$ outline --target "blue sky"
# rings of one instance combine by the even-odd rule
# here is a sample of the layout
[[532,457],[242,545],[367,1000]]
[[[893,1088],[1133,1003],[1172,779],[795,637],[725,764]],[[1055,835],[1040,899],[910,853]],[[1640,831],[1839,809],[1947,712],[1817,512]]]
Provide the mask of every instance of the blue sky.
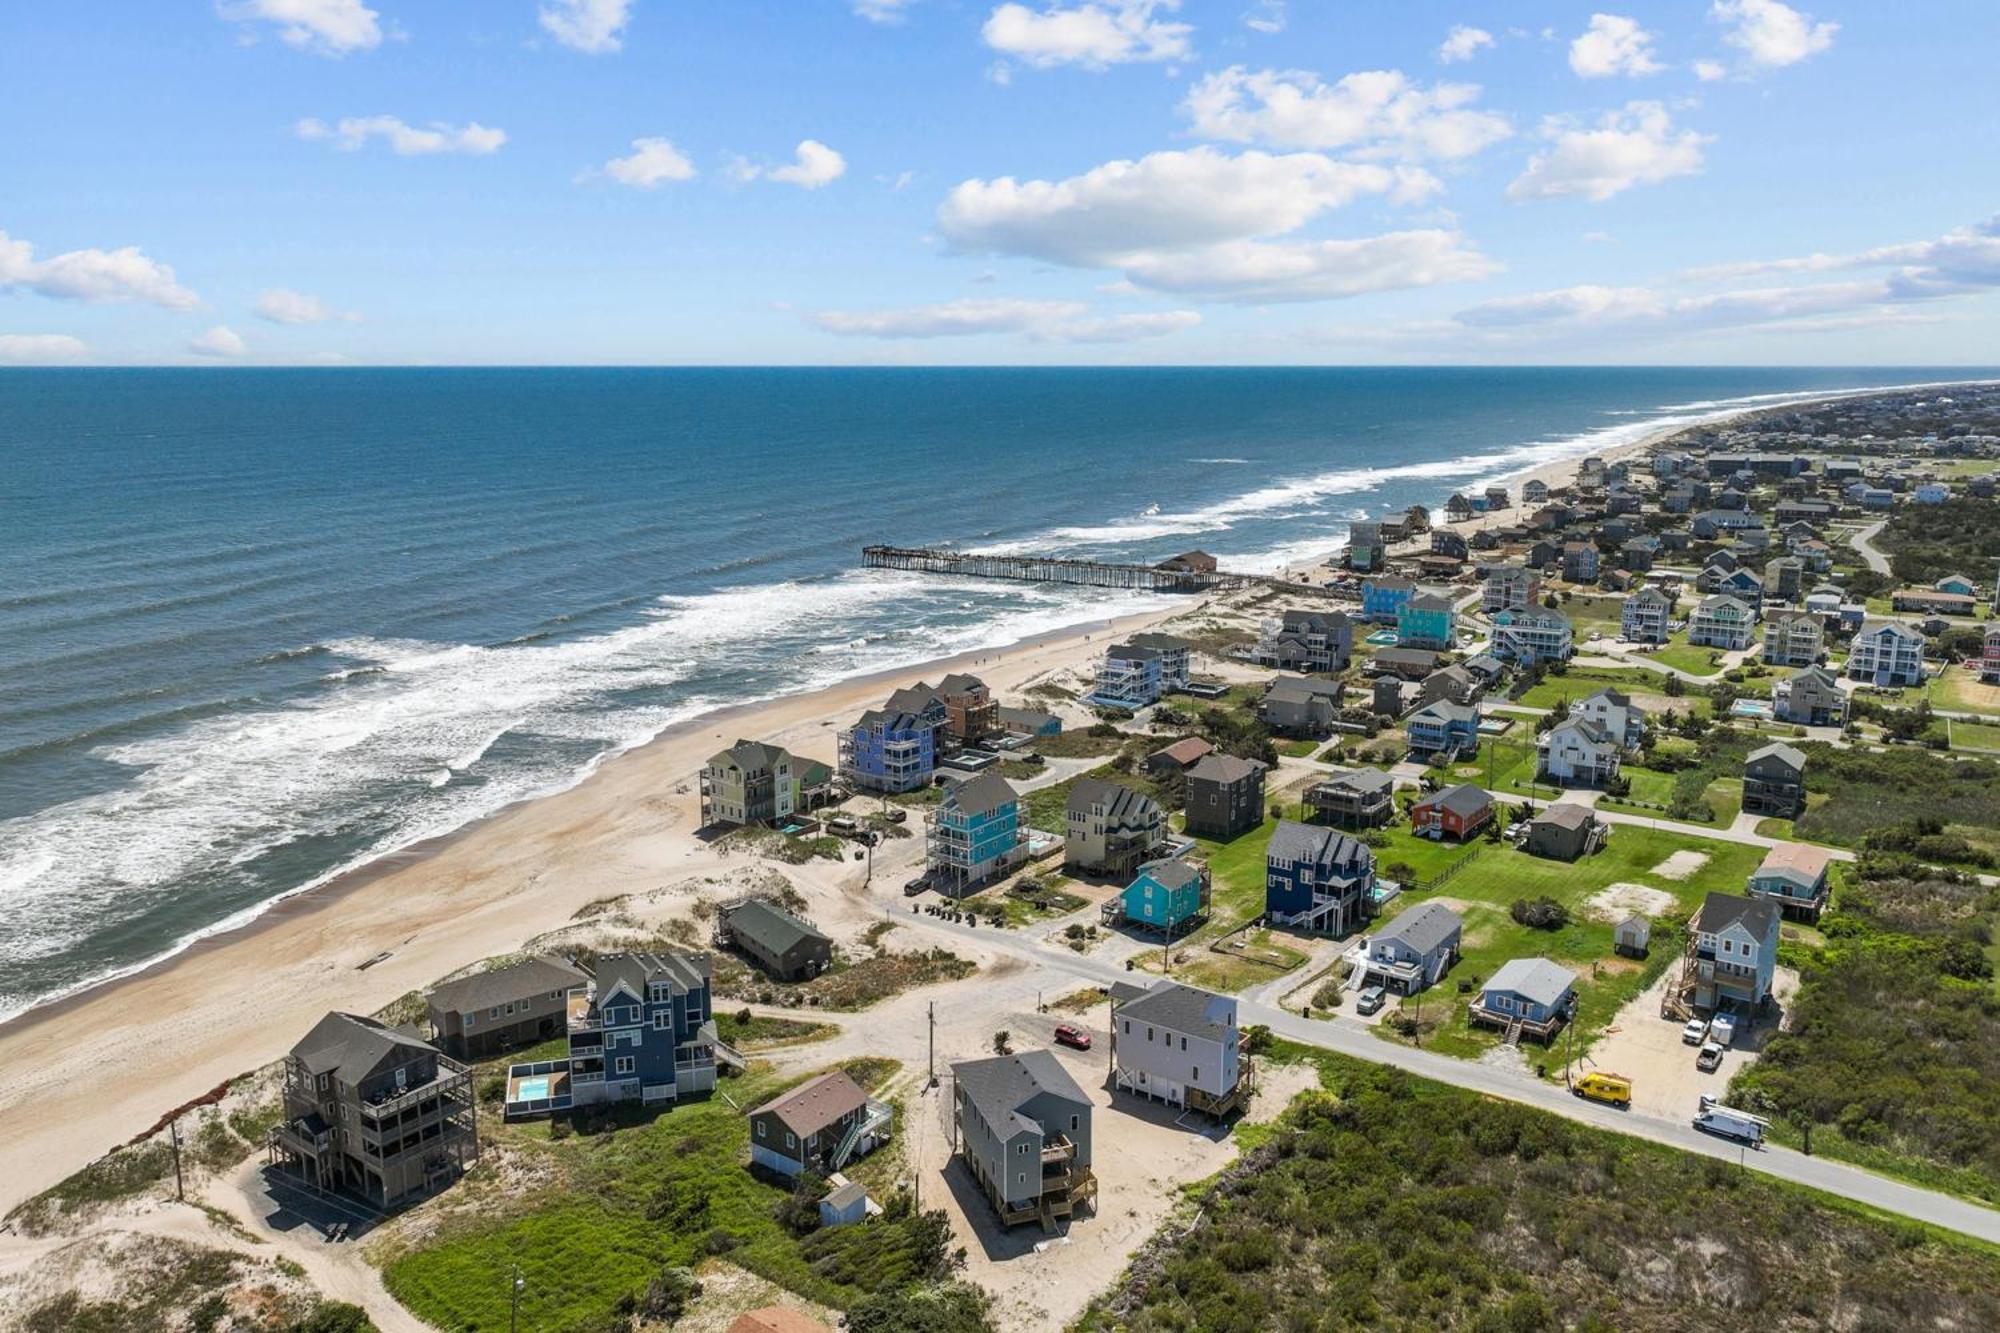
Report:
[[1991,364],[2000,361],[2000,132],[2000,7],[1989,0],[1503,4],[1289,0],[730,0],[79,0],[0,13],[0,364],[653,363],[1410,363]]

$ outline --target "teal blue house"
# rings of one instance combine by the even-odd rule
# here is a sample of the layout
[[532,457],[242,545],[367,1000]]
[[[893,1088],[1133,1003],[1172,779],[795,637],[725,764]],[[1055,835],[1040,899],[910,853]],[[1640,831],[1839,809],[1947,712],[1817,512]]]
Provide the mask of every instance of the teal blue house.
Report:
[[1207,867],[1176,858],[1152,861],[1141,865],[1133,882],[1106,906],[1105,916],[1115,923],[1120,921],[1171,934],[1178,934],[1207,912],[1210,901],[1210,877]]
[[1004,875],[1026,858],[1027,842],[1019,822],[1019,798],[1010,785],[996,774],[988,773],[951,786],[939,806],[928,819],[926,833],[927,871],[943,892],[959,897],[973,886]]
[[1428,593],[1409,598],[1397,613],[1397,628],[1399,644],[1406,647],[1447,650],[1454,644],[1455,614],[1451,603],[1445,598]]

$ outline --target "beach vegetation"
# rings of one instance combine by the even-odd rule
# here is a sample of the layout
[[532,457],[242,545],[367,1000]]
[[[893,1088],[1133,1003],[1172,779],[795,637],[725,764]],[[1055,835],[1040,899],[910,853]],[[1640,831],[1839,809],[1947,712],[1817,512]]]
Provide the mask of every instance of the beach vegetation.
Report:
[[1800,837],[1836,846],[1910,852],[1922,858],[1982,867],[1991,865],[2000,850],[2000,760],[1939,755],[1909,746],[1871,750],[1812,743],[1800,747],[1807,756],[1806,784],[1812,799],[1793,825]]
[[718,1011],[714,1017],[721,1040],[743,1052],[777,1046],[802,1044],[824,1040],[836,1034],[839,1030],[835,1025],[770,1016],[754,1015],[747,1007],[734,1011]]
[[1887,555],[1897,583],[1924,588],[1953,573],[1980,578],[1990,574],[1995,560],[2000,558],[2000,509],[1992,501],[1966,496],[1955,496],[1938,505],[1898,505],[1871,543]]
[[1149,1244],[1074,1327],[1106,1333],[1251,1333],[1266,1329],[1610,1330],[1614,1329],[1987,1327],[2000,1320],[2000,1256],[1983,1246],[1905,1223],[1890,1221],[1759,1173],[1326,1052],[1279,1044],[1267,1059],[1311,1062],[1322,1089],[1304,1096],[1234,1165],[1193,1194],[1194,1222]]
[[1802,972],[1788,1022],[1755,1063],[1736,1075],[1729,1097],[1773,1118],[1779,1139],[1830,1156],[1986,1201],[2000,1204],[2000,997],[1994,986],[1996,926],[2000,926],[2000,891],[1964,873],[1927,868],[1909,857],[1870,853],[1852,869],[1819,924],[1817,946],[1787,946],[1787,960]]
[[[749,1171],[749,1121],[737,1107],[760,1104],[801,1080],[755,1065],[731,1087],[736,1105],[718,1096],[557,1140],[536,1136],[531,1127],[504,1126],[495,1131],[499,1146],[556,1158],[544,1181],[471,1210],[442,1214],[388,1258],[382,1277],[390,1292],[418,1317],[439,1328],[497,1330],[508,1326],[511,1274],[518,1268],[522,1279],[521,1328],[568,1329],[630,1316],[659,1282],[685,1286],[667,1271],[694,1268],[713,1253],[809,1300],[844,1310],[874,1292],[899,1290],[949,1278],[957,1263],[943,1213],[918,1213],[900,1193],[889,1198],[882,1216],[862,1225],[795,1232],[783,1223],[794,1190]],[[903,1118],[898,1116],[892,1143],[851,1165],[847,1174],[885,1192],[899,1157]],[[878,1088],[898,1068],[895,1061],[868,1059],[840,1065],[865,1088]]]

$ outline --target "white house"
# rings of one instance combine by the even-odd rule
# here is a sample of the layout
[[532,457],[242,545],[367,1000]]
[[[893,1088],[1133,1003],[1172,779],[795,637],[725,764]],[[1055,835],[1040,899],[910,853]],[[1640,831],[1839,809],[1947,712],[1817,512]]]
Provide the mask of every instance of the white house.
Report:
[[1885,687],[1903,687],[1921,684],[1925,677],[1923,658],[1924,638],[1917,631],[1898,622],[1883,620],[1865,621],[1853,638],[1845,671],[1850,679]]
[[1598,787],[1617,776],[1622,760],[1623,747],[1603,726],[1591,720],[1573,716],[1557,724],[1543,738],[1543,769],[1548,778],[1565,786]]
[[1226,1114],[1248,1088],[1250,1061],[1242,1054],[1235,999],[1162,979],[1148,987],[1119,982],[1111,990],[1111,1066],[1118,1090],[1219,1115]]
[[1606,734],[1628,751],[1638,748],[1646,732],[1646,713],[1626,695],[1611,686],[1605,686],[1584,699],[1572,703],[1570,716],[1595,722]]
[[1697,605],[1690,622],[1688,641],[1690,645],[1711,647],[1729,651],[1745,650],[1750,646],[1756,612],[1736,598],[1725,594],[1717,594],[1704,599]]
[[1824,626],[1820,617],[1804,612],[1779,613],[1765,622],[1762,656],[1765,663],[1772,666],[1802,667],[1816,664],[1824,649]]

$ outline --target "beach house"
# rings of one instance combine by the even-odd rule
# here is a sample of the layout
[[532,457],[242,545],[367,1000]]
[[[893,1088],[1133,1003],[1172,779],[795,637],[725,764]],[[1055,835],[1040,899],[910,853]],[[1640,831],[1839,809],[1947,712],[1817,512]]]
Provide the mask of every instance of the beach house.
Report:
[[822,806],[831,796],[832,773],[827,765],[792,755],[787,749],[766,743],[739,739],[729,748],[710,757],[699,774],[702,827],[738,826],[775,823]]
[[1775,976],[1781,918],[1777,905],[1768,899],[1710,891],[1690,924],[1678,990],[1680,1001],[1703,1013],[1727,1008],[1755,1012],[1769,997]]
[[1152,858],[1165,836],[1165,816],[1154,798],[1105,780],[1087,776],[1077,779],[1070,788],[1065,807],[1065,862],[1069,867],[1084,872],[1130,878],[1142,863]]
[[1409,579],[1396,576],[1377,576],[1363,580],[1361,616],[1365,620],[1378,623],[1395,623],[1402,608],[1416,593],[1416,585]]
[[1824,626],[1820,617],[1801,611],[1775,613],[1764,624],[1762,659],[1769,666],[1800,667],[1810,666],[1818,661],[1824,650]]
[[1351,621],[1345,613],[1290,609],[1256,646],[1255,655],[1259,663],[1291,671],[1332,674],[1346,669],[1352,653],[1353,633]]
[[1438,754],[1447,758],[1477,749],[1480,712],[1476,705],[1455,703],[1444,698],[1425,705],[1409,715],[1406,721],[1406,736],[1411,756],[1424,761]]
[[1259,826],[1264,818],[1265,765],[1259,761],[1214,752],[1201,759],[1186,773],[1184,799],[1185,831],[1191,836],[1226,842]]
[[1481,610],[1489,616],[1502,611],[1519,611],[1535,606],[1540,594],[1541,582],[1538,572],[1518,566],[1501,566],[1488,572],[1482,585],[1481,596]]
[[1595,723],[1621,748],[1630,752],[1640,746],[1647,731],[1646,714],[1629,696],[1613,686],[1608,685],[1571,704],[1570,716]]
[[448,1055],[458,1059],[481,1058],[562,1035],[565,1030],[569,995],[587,985],[586,975],[565,961],[538,956],[440,984],[426,996],[427,1018],[434,1042]]
[[1985,625],[1982,632],[1982,652],[1975,666],[1981,683],[1992,684],[2000,683],[2000,621]]
[[1027,834],[1020,827],[1018,795],[1004,778],[990,772],[950,786],[938,806],[926,818],[926,866],[934,884],[950,896],[960,896],[973,887],[1005,874],[1027,858]]
[[1602,788],[1617,777],[1622,762],[1624,747],[1603,725],[1589,718],[1572,715],[1552,727],[1538,742],[1542,775],[1551,782],[1567,788]]
[[811,1079],[749,1111],[751,1166],[790,1180],[808,1172],[825,1178],[889,1140],[895,1112],[889,1104],[869,1098],[847,1073],[837,1070]]
[[808,980],[826,970],[833,961],[833,941],[809,922],[762,898],[742,898],[723,904],[717,911],[715,939],[716,947],[733,949],[752,960],[767,976],[786,981]]
[[1529,854],[1548,859],[1572,862],[1598,851],[1608,836],[1608,828],[1589,806],[1567,802],[1559,802],[1543,808],[1530,822],[1524,846]]
[[1060,735],[1063,729],[1062,719],[1058,716],[1041,710],[1002,706],[997,711],[998,722],[1010,736],[1029,737],[1043,737]]
[[1106,648],[1093,690],[1083,697],[1086,704],[1134,710],[1150,705],[1165,694],[1184,689],[1190,681],[1192,645],[1184,639],[1157,633],[1143,633]]
[[1141,865],[1131,883],[1115,897],[1107,901],[1101,916],[1108,925],[1131,924],[1175,938],[1207,915],[1210,906],[1212,881],[1207,865],[1179,858],[1161,858]]
[[1547,1044],[1574,1012],[1576,975],[1548,958],[1510,959],[1495,970],[1467,1010],[1470,1023],[1500,1029],[1510,1042],[1524,1035]]
[[1394,819],[1393,777],[1379,768],[1363,767],[1335,773],[1311,786],[1306,792],[1305,803],[1314,810],[1316,817],[1338,828],[1357,829],[1382,826]]
[[1431,650],[1402,646],[1382,648],[1372,655],[1363,666],[1364,673],[1370,677],[1393,675],[1406,680],[1420,681],[1437,669],[1441,654]]
[[317,1189],[355,1194],[377,1208],[389,1208],[448,1185],[480,1154],[471,1071],[427,1043],[372,1018],[330,1011],[293,1047],[283,1062],[282,1119],[268,1131],[267,1147],[273,1161]]
[[1743,770],[1742,808],[1745,813],[1793,819],[1804,810],[1806,801],[1804,777],[1806,762],[1803,752],[1783,742],[1773,742],[1748,753]]
[[1254,1061],[1246,1049],[1246,1035],[1238,1030],[1237,999],[1162,979],[1145,986],[1121,981],[1111,987],[1111,1074],[1116,1090],[1223,1119],[1246,1103],[1254,1085]]
[[1921,684],[1925,678],[1923,651],[1925,638],[1917,631],[1899,622],[1878,619],[1865,621],[1852,639],[1844,674],[1850,679],[1881,687],[1898,688]]
[[1454,643],[1455,613],[1449,599],[1433,594],[1418,594],[1404,603],[1397,616],[1398,641],[1401,646],[1446,650]]
[[1573,541],[1563,544],[1561,557],[1562,575],[1565,581],[1576,583],[1594,583],[1599,576],[1600,554],[1595,544],[1584,541]]
[[1844,726],[1847,717],[1849,701],[1832,672],[1821,665],[1802,668],[1773,686],[1773,715],[1779,720],[1800,725],[1819,726]]
[[1732,651],[1747,649],[1751,644],[1756,616],[1751,608],[1732,596],[1718,593],[1703,599],[1696,607],[1690,621],[1688,639],[1690,645]]
[[1470,784],[1456,784],[1421,798],[1410,809],[1412,831],[1419,835],[1463,841],[1471,837],[1496,818],[1494,803],[1486,791]]
[[1668,640],[1675,601],[1658,588],[1649,584],[1626,597],[1621,608],[1621,636],[1630,642],[1661,644]]
[[1412,995],[1440,982],[1458,956],[1462,934],[1462,919],[1442,902],[1432,900],[1408,908],[1370,938],[1359,968],[1361,985],[1380,985],[1398,995]]
[[975,744],[1001,730],[998,714],[998,705],[987,685],[977,677],[960,672],[943,677],[936,690],[946,709],[945,733],[950,740],[961,745]]
[[1298,676],[1279,676],[1270,682],[1258,704],[1258,716],[1272,730],[1286,736],[1316,738],[1328,735],[1338,715],[1344,687],[1341,682]]
[[1098,1185],[1091,1169],[1093,1103],[1050,1051],[1033,1051],[960,1062],[950,1066],[954,1148],[1005,1227],[1035,1221],[1051,1234],[1080,1207],[1095,1207]]
[[1490,652],[1500,659],[1523,665],[1566,660],[1573,654],[1573,635],[1568,618],[1554,612],[1529,609],[1499,613],[1492,618],[1493,630]]
[[1777,904],[1785,913],[1816,922],[1829,898],[1831,855],[1827,849],[1798,843],[1780,843],[1771,848],[1760,865],[1749,877],[1747,888],[1751,896],[1765,898]]
[[1374,853],[1363,843],[1335,830],[1282,820],[1266,848],[1266,913],[1271,925],[1307,932],[1344,936],[1359,928],[1373,914],[1375,879]]
[[713,1020],[711,962],[707,956],[670,953],[617,953],[598,957],[589,989],[569,998],[567,1057],[510,1065],[504,1110],[510,1120],[609,1102],[663,1103],[711,1091],[715,1085],[717,1035]]
[[1382,566],[1385,557],[1383,525],[1378,521],[1357,521],[1351,525],[1347,548],[1343,555],[1343,564],[1351,571],[1364,573],[1379,570]]
[[944,723],[944,707],[939,699],[936,708],[913,711],[893,706],[866,711],[852,727],[840,733],[838,764],[842,775],[855,789],[893,794],[911,791],[930,785],[934,777]]

